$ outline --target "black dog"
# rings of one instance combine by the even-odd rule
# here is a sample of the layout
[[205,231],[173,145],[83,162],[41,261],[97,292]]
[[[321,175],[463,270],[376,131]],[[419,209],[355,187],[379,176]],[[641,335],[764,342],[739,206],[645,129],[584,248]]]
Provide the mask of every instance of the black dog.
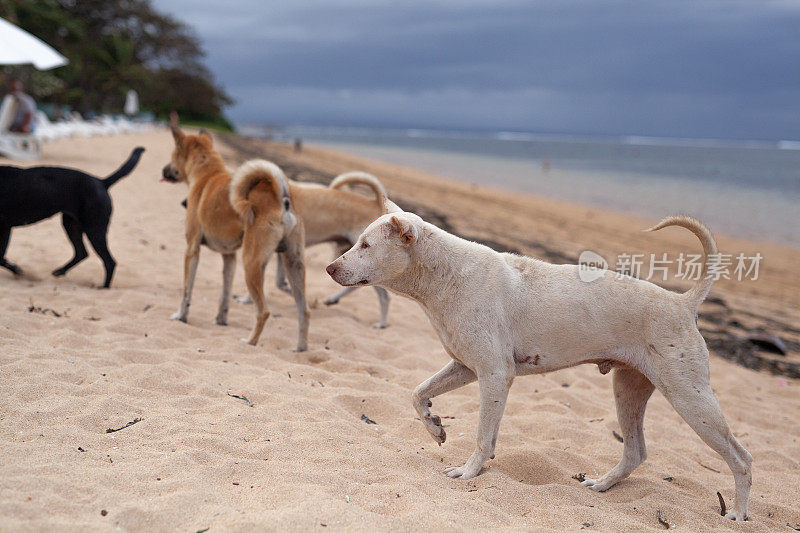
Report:
[[106,275],[103,287],[109,288],[116,264],[107,247],[107,232],[113,205],[107,190],[120,179],[128,175],[137,165],[144,148],[138,146],[123,165],[114,173],[102,180],[78,170],[58,167],[35,167],[24,169],[11,166],[0,166],[0,265],[17,275],[23,273],[19,267],[4,258],[9,241],[12,227],[31,224],[61,212],[63,226],[74,248],[75,255],[68,263],[52,272],[53,276],[61,276],[88,256],[82,237],[84,232],[94,249],[103,261]]

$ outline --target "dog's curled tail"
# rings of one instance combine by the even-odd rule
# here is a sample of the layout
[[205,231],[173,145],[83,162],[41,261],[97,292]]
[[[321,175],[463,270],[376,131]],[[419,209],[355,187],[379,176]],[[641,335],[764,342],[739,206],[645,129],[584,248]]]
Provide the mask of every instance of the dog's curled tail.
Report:
[[104,186],[107,190],[119,180],[129,174],[136,166],[142,154],[145,150],[143,147],[136,147],[122,166],[113,173],[104,179],[101,180]]
[[[253,188],[262,182],[270,186],[282,207],[284,224],[293,226],[296,222],[292,209],[288,181],[282,170],[272,162],[260,159],[255,159],[243,163],[236,171],[232,177],[230,189],[230,200],[234,209],[246,224],[252,225],[255,219],[255,204],[248,199],[249,195]],[[287,227],[287,231],[292,229]]]
[[701,275],[692,288],[687,291],[683,295],[696,311],[709,292],[715,278],[709,274],[710,267],[718,268],[720,260],[716,243],[709,229],[698,220],[688,216],[668,216],[656,225],[646,230],[647,232],[654,231],[670,226],[680,226],[689,230],[698,237],[703,247],[704,253]]
[[375,195],[378,206],[383,210],[387,199],[387,193],[382,183],[373,175],[365,172],[357,171],[351,171],[339,175],[331,181],[328,188],[336,189],[340,189],[345,186],[350,184],[367,186],[372,190]]

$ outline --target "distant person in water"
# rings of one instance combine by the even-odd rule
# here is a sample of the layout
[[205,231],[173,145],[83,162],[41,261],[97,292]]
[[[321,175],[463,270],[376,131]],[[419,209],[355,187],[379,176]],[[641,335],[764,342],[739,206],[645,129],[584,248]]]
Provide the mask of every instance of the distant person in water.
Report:
[[294,141],[294,148],[295,152],[299,152],[298,153],[302,151],[302,139],[300,138],[295,138]]
[[8,88],[8,92],[15,98],[17,105],[14,118],[9,129],[10,132],[24,133],[32,133],[35,127],[35,118],[36,104],[32,97],[23,92],[23,86],[20,80],[12,78],[9,83]]

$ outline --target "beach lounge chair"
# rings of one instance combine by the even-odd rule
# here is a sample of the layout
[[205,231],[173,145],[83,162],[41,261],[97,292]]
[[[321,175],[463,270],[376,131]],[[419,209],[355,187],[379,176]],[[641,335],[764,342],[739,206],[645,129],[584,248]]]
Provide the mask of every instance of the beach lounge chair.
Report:
[[50,141],[65,137],[73,136],[74,132],[72,126],[66,122],[51,122],[44,111],[38,110],[36,114],[36,128],[35,135],[45,141]]

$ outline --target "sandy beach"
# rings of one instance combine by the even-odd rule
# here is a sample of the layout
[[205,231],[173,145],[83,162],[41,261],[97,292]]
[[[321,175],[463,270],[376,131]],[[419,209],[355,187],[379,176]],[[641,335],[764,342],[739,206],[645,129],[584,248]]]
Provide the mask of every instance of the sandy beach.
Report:
[[[118,264],[111,290],[100,290],[103,268],[95,253],[61,279],[48,275],[73,255],[58,217],[13,231],[7,257],[28,272],[22,279],[0,270],[0,517],[0,531],[133,531],[394,530],[664,530],[657,514],[677,530],[786,531],[800,527],[800,379],[800,328],[800,250],[717,235],[720,250],[764,256],[758,281],[720,280],[701,309],[700,326],[710,345],[712,385],[735,435],[754,457],[749,523],[732,523],[720,516],[717,490],[732,505],[734,480],[726,464],[698,438],[657,391],[650,401],[645,422],[649,459],[626,480],[601,495],[581,486],[572,475],[604,473],[618,462],[621,452],[610,379],[592,365],[518,379],[512,387],[494,458],[479,477],[465,481],[445,477],[444,467],[462,464],[474,449],[479,394],[475,383],[434,400],[434,409],[447,425],[448,441],[439,448],[416,418],[410,399],[412,389],[449,360],[418,304],[393,295],[387,330],[371,329],[379,314],[374,290],[363,289],[330,308],[320,302],[339,288],[323,271],[333,252],[327,245],[307,249],[307,292],[312,309],[308,352],[294,353],[297,323],[292,297],[273,288],[274,261],[268,268],[267,295],[272,315],[256,348],[240,342],[253,324],[252,307],[233,303],[227,328],[213,325],[221,279],[221,256],[203,249],[188,324],[170,321],[181,294],[185,186],[158,182],[172,150],[172,137],[165,131],[88,139],[64,139],[46,144],[42,164],[71,166],[102,176],[115,170],[136,145],[147,149],[135,171],[111,188],[114,206],[108,245]],[[699,253],[699,243],[678,227],[647,235],[641,231],[656,221],[445,179],[432,174],[313,147],[294,154],[291,147],[225,135],[216,141],[231,168],[250,157],[267,157],[284,167],[291,178],[324,182],[344,170],[365,170],[381,178],[393,200],[447,230],[494,246],[561,263],[575,261],[583,249],[610,256],[622,253]],[[758,329],[780,337],[791,352],[784,357],[753,348],[741,338]],[[240,265],[234,283],[234,294],[246,292]],[[665,286],[684,290],[689,284],[672,278]]]

